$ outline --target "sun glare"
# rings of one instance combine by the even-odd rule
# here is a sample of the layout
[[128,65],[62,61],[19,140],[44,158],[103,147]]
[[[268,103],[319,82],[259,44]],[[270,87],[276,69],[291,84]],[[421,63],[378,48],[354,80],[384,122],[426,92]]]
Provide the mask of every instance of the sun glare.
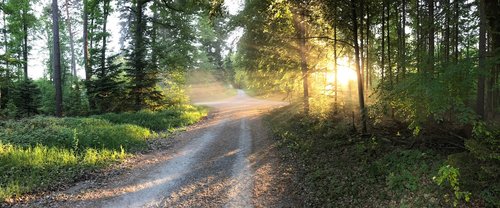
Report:
[[[356,71],[351,68],[347,58],[339,58],[337,64],[338,62],[338,68],[337,66],[338,72],[338,80],[339,84],[343,86],[347,86],[351,80],[352,81],[357,80]],[[335,81],[335,77],[334,64],[332,63],[328,63],[328,66],[329,70],[327,74],[327,82],[333,84]]]

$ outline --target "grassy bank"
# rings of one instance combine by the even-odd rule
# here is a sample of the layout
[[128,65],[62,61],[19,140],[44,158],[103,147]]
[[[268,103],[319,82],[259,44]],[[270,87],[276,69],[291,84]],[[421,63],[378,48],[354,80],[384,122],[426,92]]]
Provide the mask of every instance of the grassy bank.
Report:
[[13,120],[0,122],[0,174],[0,199],[5,199],[27,193],[47,190],[78,179],[87,172],[101,168],[114,162],[118,162],[134,152],[142,150],[147,146],[146,141],[156,137],[160,131],[182,127],[196,122],[207,114],[205,109],[188,106],[183,106],[156,112],[148,111],[142,111],[133,113],[113,114],[108,114],[86,118],[67,118],[37,117],[29,119]]
[[[296,106],[290,106],[274,111],[268,119],[274,133],[279,139],[282,146],[290,151],[288,156],[298,162],[297,169],[305,191],[306,204],[316,207],[449,207],[454,205],[473,206],[490,206],[495,205],[495,188],[499,184],[493,179],[489,179],[491,183],[476,190],[464,185],[480,182],[475,179],[467,177],[466,168],[456,169],[450,166],[450,159],[460,154],[419,146],[408,145],[407,141],[413,139],[401,137],[396,132],[393,136],[375,134],[368,137],[362,137],[352,132],[352,123],[342,118],[334,117],[318,118],[301,114]],[[484,193],[488,188],[493,198],[484,201]]]

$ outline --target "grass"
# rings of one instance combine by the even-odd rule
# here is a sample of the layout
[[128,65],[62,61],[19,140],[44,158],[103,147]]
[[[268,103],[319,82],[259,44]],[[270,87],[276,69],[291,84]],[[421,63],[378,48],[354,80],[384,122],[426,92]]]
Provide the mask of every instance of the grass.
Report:
[[89,171],[95,170],[122,160],[137,151],[143,150],[147,145],[146,141],[155,137],[161,131],[185,126],[196,122],[206,115],[206,109],[189,106],[183,106],[163,110],[158,112],[146,111],[118,114],[108,114],[86,118],[69,118],[37,117],[29,119],[2,121],[0,125],[0,189],[0,199],[15,198],[23,194],[53,189],[65,183],[71,182],[76,180]]
[[299,113],[298,107],[293,105],[274,111],[268,118],[274,133],[280,140],[282,147],[291,151],[290,158],[298,158],[297,172],[302,173],[298,176],[303,182],[304,189],[306,193],[306,204],[313,207],[433,207],[450,206],[450,202],[445,201],[442,196],[447,193],[433,181],[433,177],[437,174],[439,169],[445,162],[446,156],[429,149],[414,149],[404,146],[392,144],[388,139],[381,136],[364,137],[351,133],[352,124],[344,119],[332,117],[318,118],[311,116],[305,116]]
[[122,113],[118,114],[114,113],[110,113],[99,115],[94,117],[97,118],[109,121],[113,123],[120,124],[131,124],[147,128],[154,131],[171,130],[180,127],[193,124],[203,117],[207,114],[207,110],[204,108],[187,105],[183,105],[169,108],[161,111],[155,112],[147,110],[136,112]]

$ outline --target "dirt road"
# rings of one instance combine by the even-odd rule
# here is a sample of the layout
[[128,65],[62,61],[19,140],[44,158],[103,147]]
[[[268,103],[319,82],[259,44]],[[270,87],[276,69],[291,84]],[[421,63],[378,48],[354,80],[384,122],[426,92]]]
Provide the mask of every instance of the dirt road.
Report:
[[281,163],[276,151],[274,142],[269,136],[269,131],[262,122],[262,115],[275,107],[286,105],[286,103],[254,99],[248,96],[241,90],[236,96],[222,101],[202,103],[197,103],[209,106],[214,109],[207,120],[175,136],[173,145],[156,153],[136,158],[129,169],[98,184],[83,183],[60,193],[53,194],[51,202],[41,203],[37,205],[56,207],[295,207],[298,203],[288,186],[291,182],[286,166]]

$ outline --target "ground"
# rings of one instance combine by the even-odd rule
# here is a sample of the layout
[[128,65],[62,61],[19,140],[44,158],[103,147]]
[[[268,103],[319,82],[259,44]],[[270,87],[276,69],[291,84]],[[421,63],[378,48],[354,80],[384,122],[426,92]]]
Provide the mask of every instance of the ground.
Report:
[[299,207],[301,203],[293,187],[292,168],[281,159],[275,143],[268,128],[262,120],[262,116],[272,109],[287,104],[282,102],[261,100],[249,97],[240,89],[236,96],[221,101],[200,103],[211,108],[211,113],[205,121],[191,127],[186,131],[178,133],[171,139],[159,143],[159,148],[151,153],[137,156],[116,167],[105,176],[83,181],[67,189],[39,197],[26,203],[17,204],[18,207],[177,207]]

